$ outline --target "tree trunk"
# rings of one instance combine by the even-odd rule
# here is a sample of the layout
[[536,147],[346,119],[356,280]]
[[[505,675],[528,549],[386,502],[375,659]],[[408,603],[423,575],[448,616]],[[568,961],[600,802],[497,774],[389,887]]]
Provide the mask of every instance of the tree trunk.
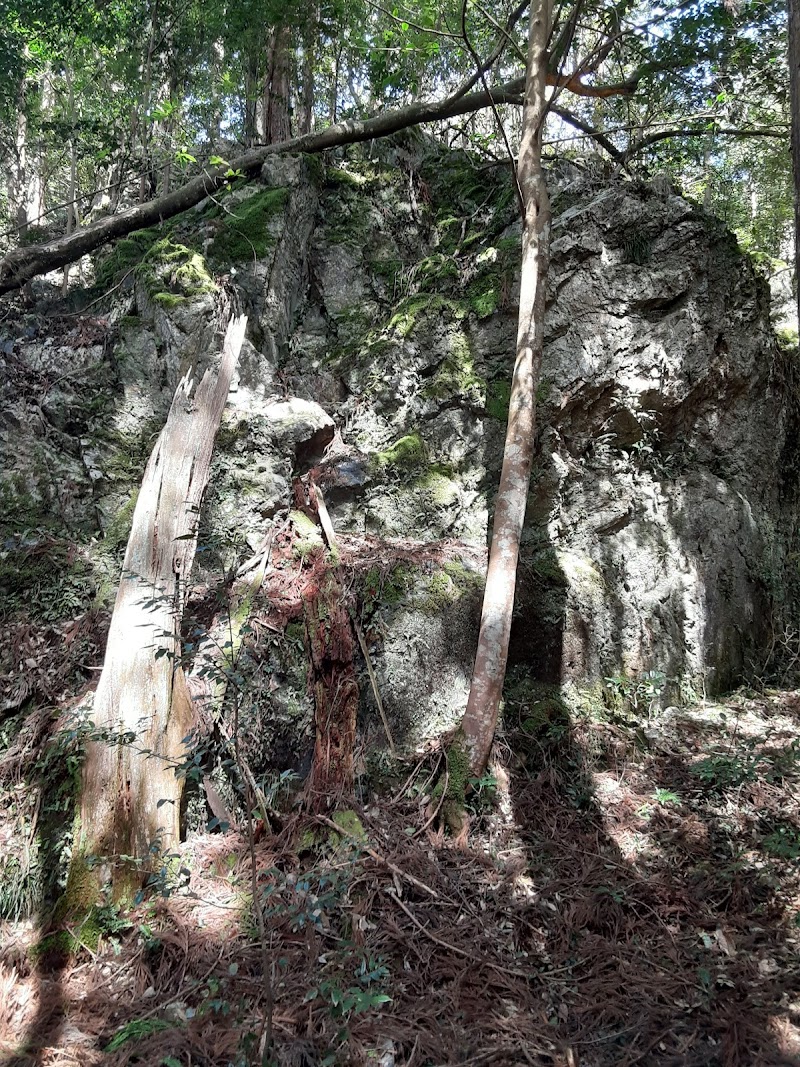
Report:
[[793,174],[795,218],[795,282],[798,304],[798,314],[800,318],[800,0],[788,0],[788,32],[791,132],[791,147]]
[[0,295],[19,288],[36,275],[61,267],[115,239],[142,228],[161,223],[187,210],[230,182],[230,171],[240,171],[247,177],[256,178],[268,156],[279,153],[318,153],[330,148],[386,136],[411,126],[452,117],[482,108],[494,103],[518,103],[523,84],[518,80],[492,90],[491,95],[485,91],[437,102],[418,101],[367,120],[349,120],[318,132],[249,151],[224,165],[208,169],[168,195],[128,209],[78,230],[69,237],[13,250],[0,261]]
[[290,40],[289,26],[280,25],[273,28],[268,53],[268,67],[264,90],[264,143],[275,144],[288,140],[291,136],[289,110],[290,78],[289,44]]
[[472,773],[481,775],[487,763],[497,722],[508,654],[520,538],[524,521],[534,444],[536,394],[542,357],[546,281],[549,262],[550,206],[541,161],[541,138],[547,107],[545,95],[547,68],[547,46],[550,33],[552,0],[535,0],[531,8],[526,83],[517,178],[524,208],[521,279],[518,333],[503,464],[496,505],[480,632],[469,698],[461,729]]
[[[69,120],[70,124],[69,153],[70,158],[67,205],[66,235],[70,236],[78,223],[77,178],[77,148],[75,135],[76,115],[74,87],[71,68],[67,65],[65,72],[65,76],[68,92]],[[69,289],[69,266],[65,264],[62,287],[62,295],[66,297]]]
[[219,365],[208,369],[195,389],[190,370],[179,383],[165,425],[149,459],[138,498],[107,643],[105,661],[94,700],[93,719],[96,731],[108,737],[90,742],[82,776],[79,843],[74,857],[85,865],[88,856],[102,857],[101,874],[111,874],[115,895],[121,898],[137,888],[154,855],[168,853],[179,838],[179,813],[182,784],[174,772],[182,751],[182,741],[193,725],[194,715],[181,664],[180,628],[187,584],[195,552],[197,516],[207,482],[213,445],[243,339],[246,319],[240,316],[230,320]]
[[352,789],[354,773],[354,749],[359,698],[359,693],[354,661],[353,629],[345,598],[346,594],[339,579],[333,570],[325,569],[317,594],[307,600],[304,608],[306,645],[309,663],[309,688],[314,701],[316,743],[307,793],[312,810],[321,811],[334,806],[339,797]]
[[[315,744],[312,766],[306,788],[306,795],[311,810],[318,812],[331,809],[342,795],[352,791],[354,776],[354,751],[359,700],[359,690],[354,661],[354,629],[347,603],[347,592],[339,576],[338,567],[318,557],[314,562],[314,578],[304,598],[305,643],[308,661],[308,690],[314,702]],[[306,486],[299,479],[295,483],[295,501],[299,509],[321,525],[331,551],[336,552],[335,537],[329,515],[313,482]]]
[[314,75],[319,29],[319,22],[320,14],[319,3],[314,3],[305,26],[303,36],[302,63],[302,94],[299,112],[298,133],[302,135],[311,133],[314,125],[313,109],[314,105]]
[[141,70],[143,90],[141,110],[138,125],[140,135],[142,159],[139,186],[139,203],[144,205],[148,196],[148,189],[153,188],[153,165],[151,157],[152,127],[149,117],[151,103],[154,55],[158,30],[158,0],[154,0],[153,7],[149,22],[148,44]]
[[258,62],[257,57],[251,54],[246,57],[244,77],[244,143],[251,150],[258,140]]

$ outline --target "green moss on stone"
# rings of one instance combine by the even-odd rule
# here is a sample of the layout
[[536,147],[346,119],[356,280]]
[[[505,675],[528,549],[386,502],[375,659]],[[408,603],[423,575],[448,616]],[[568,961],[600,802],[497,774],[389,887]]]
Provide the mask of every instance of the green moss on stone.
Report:
[[505,422],[508,418],[511,390],[511,386],[509,382],[499,379],[494,379],[488,383],[486,406],[487,414],[492,418]]
[[154,295],[153,299],[158,305],[168,310],[186,302],[186,298],[179,295],[167,292],[159,292]]
[[129,537],[139,491],[138,488],[133,490],[129,498],[120,508],[109,524],[105,532],[105,546],[112,551],[116,551],[126,545]]
[[475,371],[474,358],[466,334],[460,329],[449,334],[449,351],[433,377],[423,388],[422,394],[436,399],[448,399],[456,396],[465,398],[477,403],[482,402],[484,389],[483,381]]
[[263,258],[276,241],[270,224],[284,212],[289,193],[287,188],[268,188],[236,204],[219,216],[221,223],[220,229],[209,249],[209,253],[214,259],[226,262],[241,262]]
[[407,338],[423,319],[445,312],[460,322],[466,315],[468,311],[461,302],[437,294],[419,293],[405,298],[396,306],[386,329],[393,332],[402,338]]
[[110,253],[98,265],[96,272],[96,284],[99,288],[106,289],[118,282],[125,272],[136,268],[154,245],[162,238],[162,234],[156,227],[137,231],[118,241]]
[[448,561],[442,568],[427,576],[421,586],[419,596],[415,598],[415,607],[426,614],[435,616],[444,613],[448,607],[457,602],[464,596],[470,594],[479,595],[483,588],[483,578],[466,568],[459,561]]
[[428,457],[426,447],[418,432],[414,431],[400,439],[384,451],[375,454],[372,458],[372,467],[379,471],[398,471],[408,473],[427,465]]

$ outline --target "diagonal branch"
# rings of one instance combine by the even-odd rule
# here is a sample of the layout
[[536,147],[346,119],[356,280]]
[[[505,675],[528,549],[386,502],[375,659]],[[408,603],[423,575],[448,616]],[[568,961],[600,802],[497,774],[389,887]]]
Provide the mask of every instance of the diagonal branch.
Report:
[[445,119],[484,108],[491,103],[520,103],[525,79],[517,79],[490,91],[475,92],[459,98],[452,96],[437,102],[420,101],[394,109],[368,120],[350,120],[330,126],[319,132],[252,149],[225,165],[207,170],[166,196],[133,207],[78,230],[69,236],[13,250],[0,261],[0,295],[18,289],[35,276],[61,267],[113,240],[139,229],[159,224],[188,210],[241,175],[252,179],[258,175],[263,164],[272,155],[291,153],[317,154],[327,149],[386,136],[415,125]]
[[569,110],[559,105],[551,104],[550,110],[572,126],[591,138],[607,152],[612,159],[621,164],[625,163],[625,153],[619,150],[607,136],[593,127]]

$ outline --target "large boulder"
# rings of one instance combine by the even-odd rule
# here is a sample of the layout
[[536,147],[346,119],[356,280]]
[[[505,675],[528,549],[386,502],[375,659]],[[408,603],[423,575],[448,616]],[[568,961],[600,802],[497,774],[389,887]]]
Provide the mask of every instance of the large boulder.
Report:
[[[292,480],[312,467],[346,547],[377,683],[398,743],[415,744],[455,725],[464,709],[479,618],[483,567],[503,444],[515,335],[520,240],[514,197],[501,171],[477,172],[462,156],[441,154],[400,171],[376,160],[329,167],[326,175],[289,160],[264,175],[270,186],[237,191],[227,214],[205,204],[168,237],[149,237],[165,259],[123,280],[110,314],[66,328],[32,318],[2,330],[0,352],[6,368],[0,486],[7,518],[4,575],[53,536],[80,542],[84,573],[95,572],[87,604],[121,557],[138,481],[178,379],[215,337],[213,275],[237,291],[250,317],[250,330],[218,439],[211,482],[200,520],[197,586],[212,588],[261,546],[278,513],[294,507]],[[768,288],[719,222],[661,185],[598,184],[563,173],[551,175],[555,219],[535,462],[522,547],[510,661],[535,679],[585,693],[655,678],[668,700],[729,687],[760,664],[791,607],[798,431],[791,364],[770,330]],[[310,717],[301,637],[296,633],[273,654],[250,652],[252,755],[259,767],[308,764]],[[371,683],[365,674],[363,729],[384,744]],[[388,596],[363,593],[376,560]],[[25,595],[17,578],[10,610],[23,610]],[[387,579],[399,561],[403,581]]]

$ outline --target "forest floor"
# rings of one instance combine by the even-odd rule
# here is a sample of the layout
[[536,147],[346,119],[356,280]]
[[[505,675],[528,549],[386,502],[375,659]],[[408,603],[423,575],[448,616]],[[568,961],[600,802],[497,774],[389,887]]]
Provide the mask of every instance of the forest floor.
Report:
[[271,974],[273,1053],[262,1062],[295,1067],[347,1064],[405,1067],[523,1064],[595,1067],[650,1065],[749,1067],[800,1062],[800,692],[769,692],[629,719],[549,720],[542,729],[506,725],[492,772],[472,792],[470,834],[459,844],[430,826],[430,780],[442,756],[435,750],[421,756],[390,794],[353,803],[345,834],[334,834],[330,822],[294,812],[278,834],[265,831],[255,845],[256,875],[265,905],[265,944],[253,919],[249,835],[235,830],[195,837],[184,846],[182,883],[122,914],[107,908],[100,938],[65,962],[30,951],[41,935],[34,922],[6,923],[0,930],[0,1064],[48,1067],[139,1064],[166,1067],[253,1063],[270,992],[263,978],[265,957]]

